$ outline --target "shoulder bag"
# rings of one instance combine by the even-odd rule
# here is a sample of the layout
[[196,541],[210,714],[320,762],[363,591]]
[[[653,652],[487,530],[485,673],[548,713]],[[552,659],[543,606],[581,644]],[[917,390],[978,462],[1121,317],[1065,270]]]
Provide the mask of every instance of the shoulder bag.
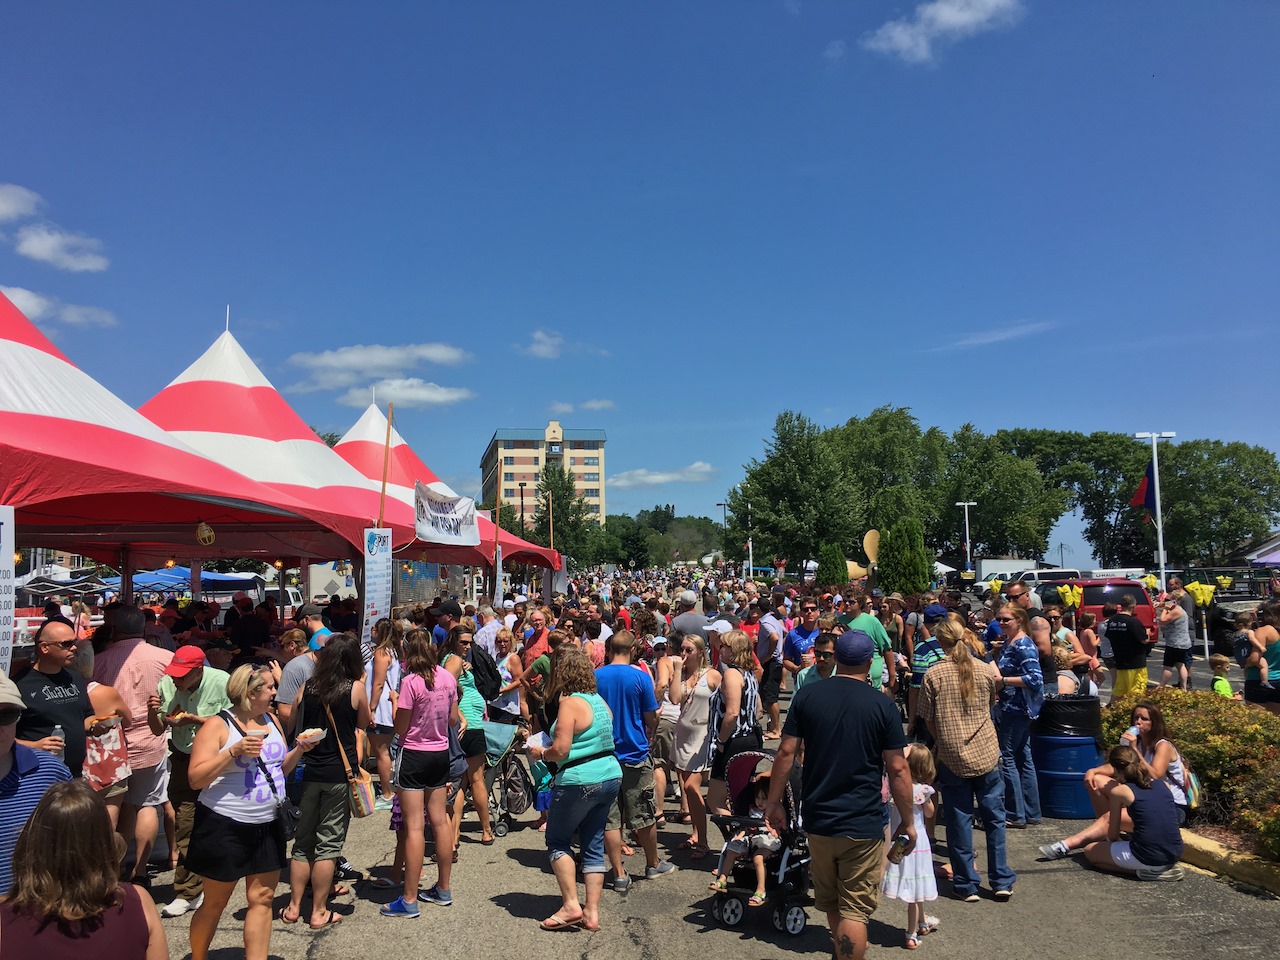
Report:
[[[276,800],[277,818],[282,825],[285,841],[293,840],[296,835],[300,818],[300,809],[288,796],[280,793],[269,770],[260,756],[255,758],[260,769]],[[242,738],[247,735],[244,729],[229,711],[224,711],[221,716],[241,734]],[[280,730],[273,716],[270,722]]]
[[353,768],[349,762],[329,706],[324,703],[324,708],[329,720],[331,732],[334,736],[347,778],[349,790],[349,805],[352,816],[358,818],[370,816],[374,811],[375,798],[371,775],[361,767]]

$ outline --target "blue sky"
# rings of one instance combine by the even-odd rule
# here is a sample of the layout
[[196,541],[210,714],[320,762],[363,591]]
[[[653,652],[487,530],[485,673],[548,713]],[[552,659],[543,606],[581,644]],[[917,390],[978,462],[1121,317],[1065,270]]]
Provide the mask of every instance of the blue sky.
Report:
[[[1273,352],[1280,238],[1279,6],[1267,2],[1132,4],[1014,0],[761,3],[214,4],[25,4],[7,12],[0,90],[0,281],[80,366],[134,406],[142,404],[214,341],[230,303],[233,333],[302,415],[321,429],[342,432],[357,419],[375,382],[408,442],[459,492],[475,492],[480,454],[495,427],[562,423],[608,430],[609,512],[629,512],[661,502],[709,517],[788,407],[831,425],[886,403],[909,405],[924,425],[1174,431],[1277,446],[1268,372],[1250,373],[1255,355]],[[1069,522],[1056,536],[1082,565],[1088,554]]]

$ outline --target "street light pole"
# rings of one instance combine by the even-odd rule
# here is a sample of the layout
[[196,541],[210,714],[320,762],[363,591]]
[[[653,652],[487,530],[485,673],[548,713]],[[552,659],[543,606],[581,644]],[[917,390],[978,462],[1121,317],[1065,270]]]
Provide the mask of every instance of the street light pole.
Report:
[[722,562],[724,562],[727,551],[727,503],[721,502],[714,505],[722,509]]
[[1176,437],[1176,432],[1139,432],[1132,435],[1136,440],[1150,440],[1152,452],[1152,477],[1155,490],[1155,516],[1157,527],[1157,557],[1161,592],[1166,589],[1166,569],[1167,561],[1164,542],[1162,509],[1158,457],[1158,441],[1162,439],[1171,439]]
[[976,502],[970,501],[958,502],[955,505],[963,508],[964,514],[965,549],[966,553],[966,570],[972,570],[972,554],[970,538],[969,508],[977,505]]
[[525,508],[524,493],[527,482],[521,481],[518,485],[520,493],[520,519],[522,532],[527,529],[525,514]]

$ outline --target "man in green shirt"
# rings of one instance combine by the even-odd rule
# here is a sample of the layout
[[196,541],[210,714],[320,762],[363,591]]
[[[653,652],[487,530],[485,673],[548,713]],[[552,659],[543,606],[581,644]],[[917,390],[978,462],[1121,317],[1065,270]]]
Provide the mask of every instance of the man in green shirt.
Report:
[[160,681],[157,694],[148,699],[148,723],[153,733],[160,735],[169,728],[170,774],[169,799],[175,810],[178,865],[175,871],[174,887],[175,899],[160,910],[164,917],[177,917],[197,908],[202,899],[202,878],[186,870],[185,859],[194,824],[195,807],[198,791],[191,788],[188,772],[193,741],[200,726],[231,706],[226,690],[229,676],[226,672],[206,665],[205,654],[200,647],[189,645],[178,649]]
[[891,652],[891,642],[887,632],[877,617],[870,613],[869,601],[861,591],[850,591],[850,595],[846,597],[846,612],[849,617],[848,629],[862,631],[871,636],[875,650],[867,681],[876,689],[884,689],[886,684],[891,691],[896,685],[896,664]]

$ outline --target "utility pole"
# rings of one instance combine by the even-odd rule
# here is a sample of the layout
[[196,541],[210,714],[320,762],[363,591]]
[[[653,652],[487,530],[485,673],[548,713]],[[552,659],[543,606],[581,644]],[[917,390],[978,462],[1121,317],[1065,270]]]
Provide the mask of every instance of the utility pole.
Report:
[[1158,441],[1162,439],[1174,439],[1176,432],[1140,432],[1133,434],[1135,440],[1150,440],[1152,452],[1152,477],[1155,490],[1155,516],[1157,528],[1157,562],[1159,571],[1160,591],[1164,591],[1167,585],[1166,572],[1167,560],[1164,541],[1162,508],[1158,458]]
[[964,534],[966,558],[966,570],[973,570],[969,518],[969,508],[977,506],[977,503],[972,501],[966,501],[964,502],[957,502],[955,505],[963,508],[964,514]]

